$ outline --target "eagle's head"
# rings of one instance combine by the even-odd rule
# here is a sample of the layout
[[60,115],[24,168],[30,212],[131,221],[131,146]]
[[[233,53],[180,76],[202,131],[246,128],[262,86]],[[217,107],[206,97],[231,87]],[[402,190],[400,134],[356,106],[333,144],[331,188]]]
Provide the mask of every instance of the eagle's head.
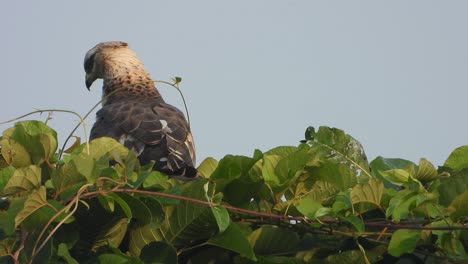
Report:
[[89,90],[93,82],[97,79],[107,79],[116,77],[123,74],[127,74],[134,69],[144,69],[141,63],[137,58],[135,53],[129,48],[127,43],[119,41],[114,41],[110,42],[106,42],[100,43],[88,51],[85,56],[84,63],[84,67],[86,74],[86,86]]

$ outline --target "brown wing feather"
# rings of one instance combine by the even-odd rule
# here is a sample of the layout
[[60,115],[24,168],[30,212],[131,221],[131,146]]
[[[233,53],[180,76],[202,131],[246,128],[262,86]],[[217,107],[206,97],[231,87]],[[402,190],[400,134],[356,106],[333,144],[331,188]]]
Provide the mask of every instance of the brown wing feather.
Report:
[[105,105],[97,114],[97,120],[92,129],[90,139],[98,138],[104,136],[111,137],[119,141],[128,148],[133,150],[137,153],[141,164],[147,164],[153,159],[156,163],[153,169],[161,171],[173,176],[192,177],[196,177],[195,162],[195,150],[192,137],[185,118],[182,112],[176,108],[161,101],[154,102],[148,101],[141,102],[126,100],[119,100],[121,101]]

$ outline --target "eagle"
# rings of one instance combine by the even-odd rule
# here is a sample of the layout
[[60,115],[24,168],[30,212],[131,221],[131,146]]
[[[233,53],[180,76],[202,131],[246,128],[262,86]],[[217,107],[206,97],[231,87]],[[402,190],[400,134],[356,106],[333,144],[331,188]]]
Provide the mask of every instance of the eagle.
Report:
[[183,180],[191,180],[197,178],[197,172],[195,168],[195,147],[191,131],[183,113],[177,108],[165,102],[161,95],[156,88],[154,82],[136,55],[129,47],[127,43],[119,41],[99,43],[85,54],[84,67],[86,74],[86,79],[85,83],[88,90],[96,79],[103,79],[102,98],[102,108],[96,113],[96,121],[91,129],[90,140],[102,137],[109,137],[118,141],[129,149],[134,151],[142,165],[155,161],[153,169],[164,173],[171,177]]

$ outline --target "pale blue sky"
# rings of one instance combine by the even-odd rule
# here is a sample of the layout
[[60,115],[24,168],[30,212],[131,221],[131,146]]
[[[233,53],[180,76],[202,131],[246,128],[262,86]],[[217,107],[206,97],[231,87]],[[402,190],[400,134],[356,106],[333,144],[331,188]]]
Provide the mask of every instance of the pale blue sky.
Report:
[[[83,63],[84,53],[100,41],[125,40],[138,55],[154,79],[169,81],[174,75],[183,77],[182,87],[189,107],[199,162],[210,155],[218,159],[227,154],[251,155],[255,147],[265,151],[278,145],[297,145],[307,126],[331,126],[343,129],[362,143],[370,160],[377,156],[405,158],[416,162],[422,156],[441,166],[453,148],[468,144],[467,90],[468,78],[468,1],[407,1],[271,1],[86,1],[3,1],[0,5],[1,54],[2,106],[0,122],[37,109],[52,108],[73,110],[84,115],[101,97],[101,82],[94,83],[90,93],[85,89]],[[61,143],[77,121],[76,117],[56,113],[50,125],[59,132]],[[159,86],[167,102],[182,107],[178,93],[170,88]],[[94,114],[87,120],[90,127],[94,121]],[[11,125],[1,125],[2,131]],[[81,129],[77,135],[84,136]],[[36,115],[36,119],[46,118]]]

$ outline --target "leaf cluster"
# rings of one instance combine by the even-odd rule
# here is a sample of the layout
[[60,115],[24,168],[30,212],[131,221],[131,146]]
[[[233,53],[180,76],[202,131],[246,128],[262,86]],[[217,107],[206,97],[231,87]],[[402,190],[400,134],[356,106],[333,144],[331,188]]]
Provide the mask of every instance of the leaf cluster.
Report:
[[438,168],[423,158],[416,164],[406,160],[378,157],[369,163],[361,143],[340,129],[325,127],[307,129],[304,138],[298,146],[280,146],[264,152],[256,149],[251,157],[228,155],[218,161],[212,158],[205,159],[198,168],[201,178],[191,182],[180,182],[152,169],[152,163],[141,167],[135,154],[111,138],[101,138],[81,145],[79,139],[59,157],[56,131],[39,121],[23,121],[4,131],[0,141],[0,263],[7,263],[319,263],[389,263],[403,258],[409,263],[439,263],[443,261],[467,260],[468,178],[468,146],[457,148],[448,158],[444,165]]

